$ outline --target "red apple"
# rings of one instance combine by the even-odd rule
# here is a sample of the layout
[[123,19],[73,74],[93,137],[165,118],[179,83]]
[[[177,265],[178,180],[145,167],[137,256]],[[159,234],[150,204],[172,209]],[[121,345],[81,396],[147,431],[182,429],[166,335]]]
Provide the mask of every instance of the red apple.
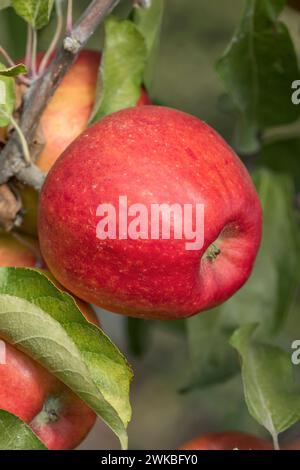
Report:
[[42,267],[43,263],[40,253],[37,241],[29,236],[5,233],[0,233],[0,267],[7,267],[11,266],[16,267]]
[[[93,425],[96,418],[95,413],[91,410],[69,389],[40,365],[22,352],[5,342],[5,363],[0,365],[0,408],[15,414],[28,423],[49,449],[70,449],[75,447],[81,442]],[[38,267],[42,265],[39,253],[37,242],[29,237],[13,236],[9,234],[0,234],[0,266],[31,267]],[[74,299],[79,308],[88,321],[96,325],[100,325],[96,315],[91,307],[78,299]],[[60,288],[61,287],[50,273],[46,272],[47,276]]]
[[48,449],[55,450],[71,449],[79,445],[94,424],[96,417],[95,413],[70,390],[63,384],[37,363],[22,352],[5,342],[6,356],[5,364],[0,364],[0,408],[15,414],[28,423]]
[[297,439],[293,441],[288,444],[286,444],[283,448],[283,450],[300,450],[300,439]]
[[223,433],[213,433],[201,436],[190,441],[182,446],[180,450],[250,450],[273,450],[272,444],[267,441],[252,435],[246,434],[239,432],[225,432]]
[[[41,128],[43,132],[45,142],[45,146],[37,161],[37,166],[47,173],[61,153],[66,149],[68,145],[86,129],[94,105],[96,94],[96,87],[101,54],[98,52],[90,50],[83,50],[79,55],[76,61],[64,78],[47,107],[41,119]],[[38,194],[32,188],[26,187],[20,188],[25,214],[24,221],[20,230],[25,233],[32,235],[36,235],[37,231],[36,222],[37,218]],[[141,95],[136,105],[139,106],[151,104],[149,97],[144,89],[141,89]],[[36,64],[40,64],[44,54],[39,52]]]
[[[41,250],[50,269],[63,286],[84,300],[111,311],[133,316],[158,319],[176,319],[190,316],[224,302],[244,284],[250,275],[261,240],[262,219],[260,202],[248,172],[233,151],[215,131],[197,118],[176,110],[154,106],[142,106],[121,111],[108,116],[82,134],[64,153],[49,173],[41,193],[39,219],[39,231]],[[129,237],[116,215],[116,238],[99,239],[98,226],[101,219],[97,214],[100,204],[109,204],[118,211],[119,196],[126,196],[128,206],[139,202],[150,215],[153,203],[179,204],[182,211],[187,203],[194,211],[185,217],[185,222],[196,224],[196,204],[204,204],[204,244],[197,249],[188,249],[189,237],[162,239],[162,227],[150,223],[146,235],[147,239]],[[151,239],[151,230],[159,228],[158,239]],[[203,224],[200,216],[197,234],[201,235]],[[169,211],[163,207],[162,214],[165,223]],[[120,239],[120,229],[128,239]],[[175,215],[170,224],[175,227]]]

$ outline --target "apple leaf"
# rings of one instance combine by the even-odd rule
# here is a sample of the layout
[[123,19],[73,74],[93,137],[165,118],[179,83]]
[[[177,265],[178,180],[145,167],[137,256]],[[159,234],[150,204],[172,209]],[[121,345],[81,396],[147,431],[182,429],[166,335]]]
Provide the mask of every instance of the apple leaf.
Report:
[[93,409],[115,433],[119,438],[123,448],[127,447],[127,439],[126,428],[131,416],[131,411],[129,401],[129,387],[132,377],[132,373],[125,359],[118,350],[101,330],[87,321],[79,310],[72,297],[56,288],[45,275],[32,269],[12,268],[0,268],[0,337],[19,348],[40,363],[69,387]]
[[31,26],[35,29],[40,29],[47,25],[49,21],[53,6],[55,0],[12,0],[12,4],[17,14],[21,17]]
[[162,24],[164,9],[164,0],[152,0],[149,6],[143,8],[136,6],[134,9],[133,20],[134,22],[145,39],[148,53],[147,64],[144,76],[144,81],[147,88],[149,90],[151,83],[152,71],[154,68],[154,63],[159,45],[159,41]]
[[28,425],[21,420],[16,416],[4,410],[0,410],[0,450],[47,450],[44,445],[33,432]]
[[264,344],[253,339],[253,335],[257,325],[250,324],[242,327],[234,333],[230,341],[231,345],[238,351],[241,359],[242,375],[246,402],[250,413],[255,419],[269,431],[275,441],[277,441],[277,435],[290,427],[300,419],[300,391],[294,380],[293,373],[293,368],[290,354],[275,346]]
[[6,68],[2,70],[0,68],[0,76],[9,77],[15,77],[22,74],[26,74],[27,73],[27,69],[25,65],[23,64],[17,64],[17,65],[7,68]]
[[296,216],[292,209],[292,204],[295,193],[291,178],[287,176],[275,174],[263,168],[253,174],[254,179],[262,205],[264,214],[263,240],[261,246],[252,275],[244,287],[225,303],[215,309],[206,312],[187,320],[186,324],[192,368],[188,389],[202,386],[221,381],[239,371],[237,362],[228,343],[229,338],[237,328],[250,322],[255,322],[259,323],[258,334],[262,339],[278,333],[290,310],[296,293],[300,277],[299,237]]
[[0,0],[0,10],[4,9],[11,6],[11,0]]
[[14,79],[10,77],[2,76],[1,71],[5,71],[8,69],[4,65],[0,63],[0,123],[0,127],[6,127],[10,122],[10,118],[13,112],[15,104],[15,86]]
[[287,28],[278,18],[285,5],[285,0],[247,0],[243,18],[229,46],[217,65],[218,72],[234,102],[239,114],[239,137],[244,136],[244,143],[240,141],[240,149],[246,151],[253,150],[259,132],[267,127],[293,122],[300,116],[300,108],[293,104],[291,98],[291,84],[299,75],[299,70],[296,52]]
[[135,106],[141,94],[141,88],[146,62],[147,54],[147,50],[144,38],[135,25],[130,20],[120,20],[112,16],[105,21],[105,40],[103,54],[101,62],[97,98],[91,119],[91,123],[95,123],[103,117],[113,112],[126,108]]
[[298,193],[300,189],[300,139],[295,137],[296,138],[284,138],[280,140],[274,140],[264,143],[261,149],[260,156],[260,160],[263,165],[278,173],[284,173],[290,175],[294,180]]

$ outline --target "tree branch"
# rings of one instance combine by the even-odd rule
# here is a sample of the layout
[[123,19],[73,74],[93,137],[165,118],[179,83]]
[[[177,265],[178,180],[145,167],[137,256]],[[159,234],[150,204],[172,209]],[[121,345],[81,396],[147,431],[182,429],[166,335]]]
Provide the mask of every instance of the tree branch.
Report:
[[[31,149],[41,117],[49,101],[65,75],[77,56],[97,27],[105,17],[121,0],[93,0],[85,11],[72,30],[71,35],[65,38],[63,45],[45,72],[34,83],[30,88],[26,97],[20,120],[20,127]],[[44,177],[41,171],[33,164],[29,165],[25,162],[17,133],[14,132],[0,155],[0,184],[6,183],[14,175],[23,182],[30,185],[39,190],[42,186]]]

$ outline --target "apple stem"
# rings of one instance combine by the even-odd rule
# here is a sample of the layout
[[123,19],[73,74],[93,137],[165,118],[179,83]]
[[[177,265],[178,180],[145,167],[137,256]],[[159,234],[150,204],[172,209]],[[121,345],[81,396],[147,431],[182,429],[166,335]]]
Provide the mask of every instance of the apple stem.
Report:
[[57,45],[61,36],[62,31],[63,27],[63,18],[62,5],[60,0],[56,0],[56,11],[57,21],[55,33],[49,47],[42,60],[40,65],[38,74],[39,76],[43,74]]
[[214,261],[221,253],[221,251],[214,242],[208,248],[205,253],[204,257],[210,261]]

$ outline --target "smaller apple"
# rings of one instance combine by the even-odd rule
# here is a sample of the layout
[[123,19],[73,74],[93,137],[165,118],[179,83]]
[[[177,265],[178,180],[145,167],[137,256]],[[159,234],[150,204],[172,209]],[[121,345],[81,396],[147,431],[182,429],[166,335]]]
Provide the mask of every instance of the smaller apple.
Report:
[[283,445],[283,450],[298,450],[299,452],[300,448],[300,440],[299,438],[295,440],[284,446]]
[[96,417],[95,413],[67,387],[40,365],[25,354],[9,344],[5,342],[5,363],[0,365],[0,408],[17,415],[29,425],[48,449],[53,450],[73,449],[83,440],[94,424]]
[[[81,442],[92,427],[96,418],[95,413],[67,387],[34,360],[13,346],[5,342],[5,363],[0,365],[0,408],[13,413],[29,424],[47,448],[54,450],[71,449],[75,447]],[[37,242],[29,237],[1,233],[0,238],[0,266],[30,267],[34,268],[42,266]],[[78,307],[88,321],[98,326],[99,322],[95,313],[91,307],[78,299],[74,299]],[[58,288],[63,289],[49,272],[42,270]]]
[[265,440],[252,435],[246,434],[239,432],[224,432],[222,433],[213,433],[200,436],[184,444],[180,449],[183,450],[272,450],[273,448],[269,442]]

